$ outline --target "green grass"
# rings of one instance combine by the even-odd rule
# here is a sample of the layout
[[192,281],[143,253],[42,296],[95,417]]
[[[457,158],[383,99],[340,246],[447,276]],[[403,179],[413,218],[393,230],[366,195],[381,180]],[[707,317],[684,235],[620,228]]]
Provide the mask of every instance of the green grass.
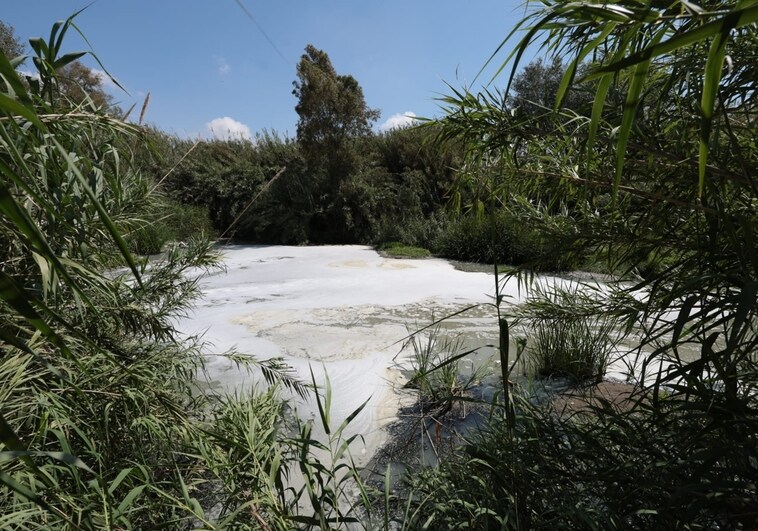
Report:
[[593,318],[580,317],[572,318],[564,317],[535,323],[529,335],[526,351],[537,375],[541,377],[566,377],[576,383],[589,383],[598,382],[603,379],[613,347],[613,342],[611,338],[612,328],[609,323]]
[[460,359],[468,354],[460,337],[447,337],[439,325],[435,325],[411,336],[406,344],[412,349],[409,357],[410,371],[410,379],[406,386],[417,390],[422,400],[433,405],[445,404],[463,396],[481,380],[488,368],[484,365],[473,369],[469,372],[464,371],[460,365]]
[[380,245],[378,249],[382,254],[392,258],[406,258],[417,259],[430,257],[431,255],[429,250],[424,248],[407,245],[400,242],[388,242]]

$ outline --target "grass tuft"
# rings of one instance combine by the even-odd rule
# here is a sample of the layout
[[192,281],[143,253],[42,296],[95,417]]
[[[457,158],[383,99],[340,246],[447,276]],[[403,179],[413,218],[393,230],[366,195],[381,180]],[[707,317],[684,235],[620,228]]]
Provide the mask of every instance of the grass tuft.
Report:
[[414,259],[431,257],[430,251],[424,248],[404,244],[400,242],[388,242],[380,245],[378,248],[381,254],[393,258],[409,258]]

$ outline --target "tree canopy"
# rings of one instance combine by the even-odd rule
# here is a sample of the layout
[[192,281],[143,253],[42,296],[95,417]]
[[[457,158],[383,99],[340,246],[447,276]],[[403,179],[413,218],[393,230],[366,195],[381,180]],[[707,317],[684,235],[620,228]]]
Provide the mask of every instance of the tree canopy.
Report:
[[293,82],[293,94],[299,99],[295,109],[299,117],[297,125],[297,138],[307,150],[323,148],[334,148],[349,138],[370,134],[372,123],[378,119],[379,111],[368,107],[365,101],[362,89],[353,76],[337,74],[326,52],[319,50],[309,43],[297,66],[297,80]]
[[58,81],[61,91],[74,106],[87,102],[98,108],[113,110],[113,97],[106,92],[101,74],[83,64],[81,61],[75,61],[62,67],[58,71]]
[[0,51],[9,59],[13,59],[24,54],[24,46],[15,34],[13,27],[0,20]]

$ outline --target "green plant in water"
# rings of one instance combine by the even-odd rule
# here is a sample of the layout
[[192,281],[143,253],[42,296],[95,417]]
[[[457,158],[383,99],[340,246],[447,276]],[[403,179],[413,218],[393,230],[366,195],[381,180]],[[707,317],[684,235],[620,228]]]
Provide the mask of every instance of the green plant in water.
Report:
[[[318,390],[315,377],[311,368],[311,378],[315,390],[314,394],[319,414],[318,421],[326,436],[326,441],[317,441],[313,434],[314,421],[296,419],[297,435],[285,442],[295,452],[289,456],[289,460],[301,473],[304,484],[301,488],[289,487],[286,494],[297,503],[292,505],[292,521],[310,528],[326,529],[341,528],[350,525],[362,525],[370,518],[372,507],[359,468],[352,458],[351,445],[362,437],[360,433],[345,435],[348,427],[367,405],[368,400],[351,413],[335,428],[332,423],[331,411],[332,395],[328,375],[324,373],[325,382],[322,397]],[[300,509],[303,501],[310,510],[306,513]]]
[[400,242],[393,242],[382,243],[378,248],[379,251],[393,258],[426,258],[430,256],[429,250],[419,247],[404,244]]
[[410,346],[411,352],[408,358],[410,365],[410,378],[406,386],[418,390],[422,400],[434,406],[445,405],[447,410],[456,399],[463,397],[470,389],[480,382],[487,371],[486,365],[472,367],[470,371],[465,371],[461,366],[461,360],[474,351],[465,349],[461,337],[451,338],[444,335],[442,327],[438,323],[411,335],[406,345]]
[[[566,377],[576,384],[597,383],[604,378],[608,364],[618,342],[619,328],[617,321],[608,315],[582,312],[581,299],[588,296],[579,285],[573,284],[567,288],[537,286],[520,310],[522,317],[532,315],[523,324],[526,331],[527,356],[535,374],[542,377]],[[591,294],[596,293],[589,288]]]
[[607,322],[595,322],[581,319],[565,319],[535,323],[530,331],[527,341],[527,354],[530,358],[535,372],[539,377],[566,377],[577,384],[596,383],[603,379],[612,350],[610,334],[613,330]]

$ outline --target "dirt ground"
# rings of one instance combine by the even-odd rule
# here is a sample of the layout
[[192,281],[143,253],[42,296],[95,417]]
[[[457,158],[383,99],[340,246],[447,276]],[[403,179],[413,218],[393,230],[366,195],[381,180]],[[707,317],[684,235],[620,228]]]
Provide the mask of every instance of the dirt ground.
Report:
[[615,408],[622,411],[631,407],[634,389],[633,385],[621,382],[604,381],[588,388],[568,390],[558,395],[554,401],[555,412],[570,414],[588,410],[592,407],[601,405],[602,401],[607,401]]

